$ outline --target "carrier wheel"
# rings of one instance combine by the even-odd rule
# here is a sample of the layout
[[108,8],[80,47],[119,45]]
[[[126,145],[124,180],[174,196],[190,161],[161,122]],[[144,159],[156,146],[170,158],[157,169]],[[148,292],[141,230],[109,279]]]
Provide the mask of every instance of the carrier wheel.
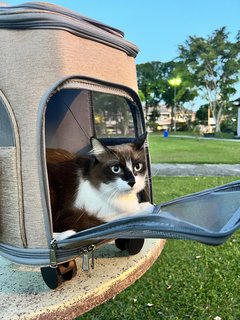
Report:
[[142,248],[144,243],[144,239],[116,239],[115,242],[116,247],[122,251],[127,250],[130,255],[134,255],[140,252]]
[[63,283],[63,282],[71,280],[72,278],[76,276],[77,272],[77,268],[75,260],[72,260],[65,263],[59,265],[55,268],[49,267],[42,267],[41,269],[41,273],[44,281],[49,288],[54,289],[55,289]]

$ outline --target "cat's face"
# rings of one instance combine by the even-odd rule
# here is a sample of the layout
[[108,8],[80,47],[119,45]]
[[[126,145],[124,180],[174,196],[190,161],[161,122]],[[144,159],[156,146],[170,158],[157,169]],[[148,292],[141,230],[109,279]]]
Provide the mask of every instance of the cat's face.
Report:
[[109,147],[104,146],[100,141],[95,138],[92,138],[92,153],[96,159],[96,163],[91,171],[90,181],[96,187],[103,193],[115,195],[125,193],[137,193],[144,189],[145,185],[146,171],[146,166],[145,155],[143,145],[145,138],[144,136],[135,143],[118,145]]

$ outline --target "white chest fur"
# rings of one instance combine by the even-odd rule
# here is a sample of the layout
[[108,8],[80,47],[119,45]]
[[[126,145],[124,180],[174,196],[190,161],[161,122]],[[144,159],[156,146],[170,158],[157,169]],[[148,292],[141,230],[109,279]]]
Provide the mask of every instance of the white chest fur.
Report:
[[92,186],[90,182],[86,180],[82,180],[79,186],[75,200],[74,206],[78,208],[84,208],[88,213],[93,214],[98,217],[106,221],[109,221],[115,218],[119,218],[128,215],[140,213],[142,210],[144,214],[152,211],[152,205],[148,202],[148,208],[144,207],[143,209],[143,204],[138,203],[137,195],[133,192],[127,193],[120,193],[113,189],[107,184],[101,184],[99,190]]

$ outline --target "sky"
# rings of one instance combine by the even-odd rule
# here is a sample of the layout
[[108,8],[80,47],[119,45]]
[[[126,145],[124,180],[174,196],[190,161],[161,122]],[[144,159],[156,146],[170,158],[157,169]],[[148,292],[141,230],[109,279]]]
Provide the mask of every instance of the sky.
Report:
[[[54,0],[49,2],[63,6],[89,17],[119,29],[125,33],[125,38],[138,46],[140,51],[136,59],[136,63],[143,63],[153,61],[159,61],[164,62],[172,60],[178,55],[178,45],[183,44],[187,39],[191,35],[206,37],[211,34],[215,30],[225,26],[230,33],[230,39],[233,41],[240,27],[240,0],[173,0],[169,1],[163,0],[123,0],[119,1],[111,0]],[[22,3],[32,1],[6,0],[4,1],[11,5],[17,5]]]

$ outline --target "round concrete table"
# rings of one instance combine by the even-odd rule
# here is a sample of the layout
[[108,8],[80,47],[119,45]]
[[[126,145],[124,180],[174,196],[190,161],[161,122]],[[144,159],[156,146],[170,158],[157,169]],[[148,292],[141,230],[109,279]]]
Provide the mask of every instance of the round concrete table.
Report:
[[0,256],[0,312],[2,320],[13,320],[52,319],[71,320],[113,297],[129,286],[144,274],[154,262],[161,252],[164,246],[165,240],[153,240],[149,239],[145,241],[142,251],[135,256],[128,256],[126,252],[121,252],[116,248],[114,244],[107,244],[96,250],[96,254],[95,269],[87,273],[83,273],[81,269],[81,258],[77,259],[78,272],[76,277],[69,281],[63,283],[61,286],[54,290],[49,289],[43,281],[39,268],[14,264]]

